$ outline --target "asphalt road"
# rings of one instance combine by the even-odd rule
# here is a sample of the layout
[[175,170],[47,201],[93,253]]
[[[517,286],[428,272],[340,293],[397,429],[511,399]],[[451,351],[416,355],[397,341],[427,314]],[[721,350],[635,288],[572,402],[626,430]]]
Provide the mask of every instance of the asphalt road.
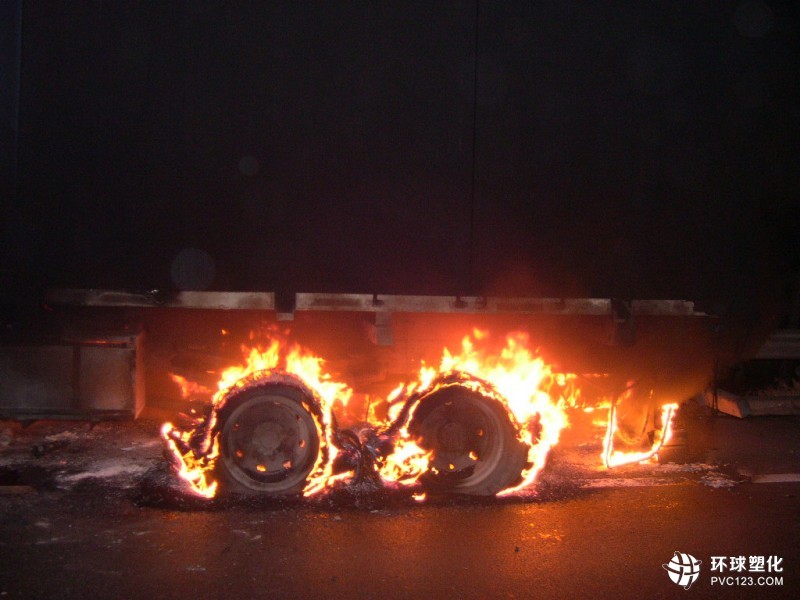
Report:
[[[536,493],[522,498],[476,500],[432,499],[422,504],[398,493],[364,497],[341,494],[316,501],[290,504],[231,501],[206,504],[176,492],[174,476],[167,472],[157,444],[145,441],[153,433],[145,426],[140,442],[126,440],[116,425],[99,426],[88,436],[60,433],[44,438],[70,444],[41,457],[14,464],[22,486],[14,487],[6,467],[4,485],[19,492],[0,494],[0,598],[184,598],[795,598],[800,596],[800,483],[759,483],[751,474],[756,467],[762,475],[772,465],[784,472],[797,464],[800,423],[793,418],[753,421],[715,420],[700,454],[718,462],[630,467],[610,473],[581,466],[575,456],[594,456],[595,449],[579,445],[557,449]],[[711,571],[711,557],[780,557],[780,573],[736,573]],[[671,581],[663,567],[678,550],[701,560],[700,575],[688,591]],[[754,585],[712,585],[711,576],[739,576],[740,584],[752,577]],[[145,463],[118,463],[114,472],[108,457],[136,455]],[[782,585],[757,585],[759,577],[782,578]],[[70,467],[91,455],[94,466]]]
[[[452,501],[430,505],[391,505],[372,509],[317,506],[267,506],[231,505],[212,510],[183,510],[137,505],[129,497],[87,489],[66,497],[56,494],[32,499],[5,499],[0,532],[0,593],[7,598],[616,598],[797,597],[800,572],[798,484],[743,484],[734,489],[712,489],[690,481],[663,486],[581,490],[562,500],[478,504]],[[710,585],[710,556],[777,556],[782,558],[782,586],[721,588]],[[670,581],[663,567],[677,549],[702,560],[701,576],[688,592]]]

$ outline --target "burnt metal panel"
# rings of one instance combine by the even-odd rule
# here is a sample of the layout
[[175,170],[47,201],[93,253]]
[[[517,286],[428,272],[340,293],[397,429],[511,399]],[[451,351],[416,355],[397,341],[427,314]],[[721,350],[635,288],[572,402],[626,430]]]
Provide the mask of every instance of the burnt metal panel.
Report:
[[171,308],[235,310],[275,310],[275,294],[271,292],[209,292],[187,291],[170,293],[157,290],[145,292],[135,292],[95,289],[58,289],[47,292],[47,301],[56,304],[102,307],[160,307]]
[[0,347],[0,412],[6,413],[31,409],[49,409],[68,410],[73,404],[73,347],[64,345],[58,346],[7,345]]
[[[298,293],[295,310],[334,311],[462,313],[505,313],[569,315],[612,315],[612,300],[593,298],[549,298],[513,297],[509,298],[472,296],[432,296]],[[707,316],[694,310],[694,302],[682,300],[632,300],[630,304],[630,312],[634,315],[663,316]]]
[[144,406],[144,387],[142,353],[142,335],[117,334],[79,338],[16,342],[7,342],[0,347],[0,417],[23,419],[52,418],[136,418]]
[[[299,293],[294,296],[293,310],[298,311],[408,312],[480,314],[503,313],[612,316],[614,300],[601,298],[564,298],[398,295],[327,293]],[[47,302],[66,305],[104,307],[151,307],[230,310],[276,310],[275,292],[180,292],[169,294],[156,291],[137,293],[110,290],[58,289],[47,292]],[[708,316],[695,310],[694,303],[686,300],[655,299],[651,300],[633,300],[628,303],[631,315],[664,316]],[[280,309],[279,314],[291,314]]]

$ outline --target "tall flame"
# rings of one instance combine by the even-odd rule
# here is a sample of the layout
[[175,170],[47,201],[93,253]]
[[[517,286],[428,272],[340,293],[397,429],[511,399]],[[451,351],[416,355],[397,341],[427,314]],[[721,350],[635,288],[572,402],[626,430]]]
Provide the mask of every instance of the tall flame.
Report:
[[[454,354],[445,349],[438,369],[438,373],[462,372],[489,383],[497,390],[496,399],[505,405],[517,428],[519,440],[529,448],[528,465],[523,472],[521,482],[512,488],[504,490],[500,494],[508,494],[531,485],[545,464],[550,449],[558,442],[561,432],[568,424],[566,409],[575,405],[580,393],[575,384],[576,375],[555,372],[544,360],[530,349],[530,340],[527,333],[516,332],[506,336],[504,345],[498,354],[489,350],[490,337],[488,332],[477,329],[462,339],[460,353]],[[437,375],[437,370],[424,365],[419,374],[419,381],[410,390],[425,391]],[[415,445],[410,450],[402,449],[412,455],[405,462],[420,465],[425,452]],[[408,433],[402,429],[401,439]]]

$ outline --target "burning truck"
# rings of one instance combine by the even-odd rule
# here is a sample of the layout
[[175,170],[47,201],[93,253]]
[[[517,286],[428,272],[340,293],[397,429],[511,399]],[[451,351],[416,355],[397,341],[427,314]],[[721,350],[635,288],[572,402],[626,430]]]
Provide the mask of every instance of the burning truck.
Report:
[[[259,337],[242,346],[242,362],[222,370],[213,390],[174,373],[172,377],[187,397],[195,398],[193,414],[182,414],[176,423],[164,423],[162,434],[171,464],[195,494],[209,498],[221,493],[268,497],[316,496],[337,488],[404,488],[423,500],[427,494],[506,495],[534,487],[551,451],[575,415],[594,414],[604,428],[602,450],[596,460],[607,468],[654,459],[671,438],[678,397],[652,379],[625,380],[609,373],[567,372],[546,361],[528,331],[517,330],[500,336],[476,327],[463,336],[457,349],[443,348],[437,361],[420,361],[419,369],[384,396],[368,396],[363,412],[364,397],[327,370],[326,360],[289,339],[289,330],[273,324]],[[357,404],[361,419],[347,419]]]
[[[425,494],[504,495],[535,488],[549,457],[567,428],[589,420],[598,468],[656,459],[670,442],[678,404],[705,388],[725,360],[725,345],[718,343],[711,318],[686,301],[381,295],[299,293],[282,302],[271,292],[177,292],[172,294],[102,290],[54,290],[48,293],[48,314],[58,318],[59,337],[47,336],[48,344],[6,346],[9,404],[2,408],[14,418],[136,418],[146,401],[166,405],[176,418],[161,428],[169,460],[192,493],[208,498],[220,493],[275,497],[324,495],[332,490],[401,489],[422,498]],[[25,401],[30,390],[36,390],[36,403]]]

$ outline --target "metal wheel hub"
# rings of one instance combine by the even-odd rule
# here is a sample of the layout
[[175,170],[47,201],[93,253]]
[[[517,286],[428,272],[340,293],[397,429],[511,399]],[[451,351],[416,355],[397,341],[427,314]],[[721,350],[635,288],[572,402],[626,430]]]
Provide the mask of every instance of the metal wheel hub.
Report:
[[421,398],[407,429],[416,439],[419,446],[431,453],[427,470],[421,477],[422,484],[431,491],[489,496],[509,487],[519,480],[527,459],[528,447],[519,441],[518,430],[502,402],[487,393],[456,384],[435,391]]
[[482,457],[486,454],[489,440],[484,432],[492,428],[483,412],[470,401],[447,402],[435,408],[427,415],[420,432],[425,446],[434,450],[430,465],[440,472],[470,475]]
[[234,480],[249,489],[269,493],[279,493],[284,489],[295,486],[306,477],[315,464],[319,446],[315,424],[311,416],[299,402],[285,396],[265,394],[242,403],[231,412],[222,428],[221,437],[222,452],[221,459]]
[[293,431],[284,429],[280,424],[273,422],[261,423],[255,430],[252,440],[252,451],[258,455],[265,456],[274,456],[280,448],[286,450],[284,442],[294,437]]
[[467,437],[468,433],[462,424],[457,422],[448,422],[439,429],[437,436],[441,449],[447,452],[465,452],[467,445]]

